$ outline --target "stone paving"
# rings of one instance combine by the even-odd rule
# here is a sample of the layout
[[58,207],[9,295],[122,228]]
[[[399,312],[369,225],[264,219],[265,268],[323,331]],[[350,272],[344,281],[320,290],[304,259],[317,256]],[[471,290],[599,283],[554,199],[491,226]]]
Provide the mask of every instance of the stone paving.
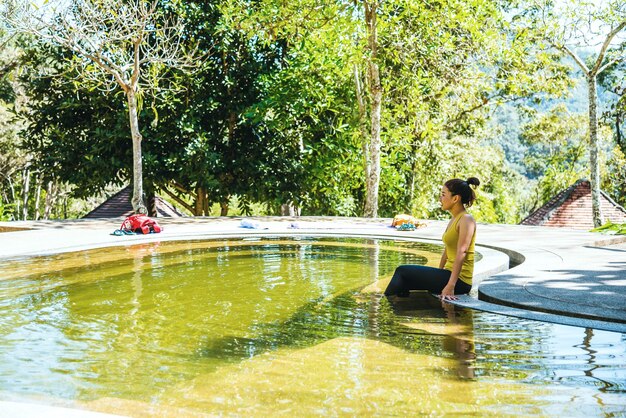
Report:
[[[622,332],[626,332],[626,236],[613,236],[556,228],[507,225],[479,224],[477,239],[478,251],[488,254],[476,267],[477,297],[461,297],[457,304],[477,309],[550,322]],[[7,259],[121,245],[130,245],[145,242],[254,235],[281,236],[299,234],[323,236],[352,236],[415,239],[439,241],[447,221],[424,221],[427,226],[412,232],[401,232],[389,227],[391,219],[376,219],[325,217],[285,217],[245,218],[254,223],[257,229],[241,228],[242,218],[192,218],[158,219],[165,230],[160,234],[124,236],[110,235],[121,223],[122,219],[22,222],[0,223],[0,231],[9,228],[27,228],[27,230],[0,233],[0,259]],[[509,256],[513,267],[509,269],[500,252],[489,252],[489,248],[504,252]]]

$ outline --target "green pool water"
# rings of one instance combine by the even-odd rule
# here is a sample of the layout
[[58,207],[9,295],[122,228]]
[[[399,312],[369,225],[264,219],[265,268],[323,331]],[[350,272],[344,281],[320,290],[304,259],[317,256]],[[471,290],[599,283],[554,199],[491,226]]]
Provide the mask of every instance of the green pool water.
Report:
[[245,416],[384,415],[511,415],[618,416],[626,411],[626,337],[621,334],[554,325],[465,310],[444,305],[428,294],[414,294],[411,298],[390,302],[379,293],[398,264],[438,265],[441,248],[436,245],[403,241],[351,239],[325,239],[304,237],[156,243],[2,262],[0,289],[0,399],[70,406],[133,416],[180,416],[225,415]]

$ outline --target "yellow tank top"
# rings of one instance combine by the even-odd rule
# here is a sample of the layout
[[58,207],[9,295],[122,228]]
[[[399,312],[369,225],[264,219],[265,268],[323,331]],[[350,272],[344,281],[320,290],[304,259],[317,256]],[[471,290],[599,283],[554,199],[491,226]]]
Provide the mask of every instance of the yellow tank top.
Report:
[[[453,265],[455,260],[459,237],[459,233],[457,227],[463,213],[461,213],[455,218],[450,226],[444,233],[442,239],[446,249],[447,259],[444,269],[452,271]],[[474,262],[476,229],[475,228],[466,257],[462,265],[461,270],[458,278],[469,285],[472,285],[472,281],[474,266]]]

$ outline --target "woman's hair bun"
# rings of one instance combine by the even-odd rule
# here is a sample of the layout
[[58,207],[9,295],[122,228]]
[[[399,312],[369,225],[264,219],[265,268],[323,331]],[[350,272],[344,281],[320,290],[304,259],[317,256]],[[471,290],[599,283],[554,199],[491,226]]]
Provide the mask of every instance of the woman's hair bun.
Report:
[[480,185],[480,182],[478,178],[474,177],[471,177],[466,180],[466,182],[470,185],[474,185],[472,186],[476,187]]

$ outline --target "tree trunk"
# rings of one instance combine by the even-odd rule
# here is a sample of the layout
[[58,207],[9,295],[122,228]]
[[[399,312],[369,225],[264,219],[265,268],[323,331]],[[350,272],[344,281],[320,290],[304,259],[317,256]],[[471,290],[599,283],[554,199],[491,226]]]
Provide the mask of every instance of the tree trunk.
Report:
[[597,110],[597,87],[596,76],[590,73],[587,78],[589,97],[589,121],[590,143],[589,145],[590,159],[592,207],[593,221],[595,227],[600,227],[603,223],[603,219],[601,207],[600,180],[600,174],[598,158],[598,133]]
[[40,216],[40,204],[41,198],[42,180],[43,182],[41,175],[39,175],[36,183],[37,185],[35,195],[34,219],[35,220],[39,220]]
[[221,210],[220,211],[220,216],[228,216],[229,207],[228,200],[221,202],[220,205]]
[[208,191],[206,191],[204,196],[203,205],[203,211],[206,217],[210,215],[210,203],[208,199]]
[[22,202],[22,219],[27,221],[28,217],[28,202],[30,182],[30,170],[28,166],[26,166],[23,173]]
[[[20,208],[19,203],[19,199],[16,199],[16,197],[15,188],[12,179],[11,181],[11,176],[12,172],[7,175],[7,180],[9,183],[11,193],[11,197],[10,202],[15,202],[16,204],[16,208],[13,217],[14,221],[19,219],[19,214]],[[9,202],[8,198],[6,202]]]
[[369,135],[368,133],[366,117],[367,113],[361,80],[361,78],[358,67],[355,63],[354,68],[354,73],[356,93],[356,97],[358,106],[359,124],[359,128],[361,135],[361,141],[363,157],[363,164],[365,179],[369,178],[369,174],[371,169],[371,161],[369,153],[368,140]]
[[287,203],[281,204],[280,211],[281,216],[291,216],[291,217],[295,216],[299,216],[297,208],[293,205],[293,202],[289,202]]
[[621,148],[622,148],[622,144],[621,125],[621,115],[620,111],[617,111],[615,124],[616,126],[616,139],[617,145]]
[[[179,205],[185,209],[191,214],[195,214],[194,207],[183,200],[177,195],[174,192],[170,191],[166,185],[164,185],[159,188],[165,193]],[[188,191],[185,191],[185,194],[192,194]]]
[[203,208],[201,200],[202,196],[202,188],[197,186],[196,191],[196,197],[194,205],[194,216],[201,216],[202,214],[202,208]]
[[47,221],[50,217],[54,203],[54,192],[55,194],[54,186],[54,181],[49,181],[47,185],[46,192],[46,197],[44,206],[44,210],[43,219]]
[[147,213],[147,209],[143,200],[142,158],[141,144],[142,138],[139,128],[137,109],[137,101],[136,92],[132,89],[127,89],[127,94],[129,117],[133,148],[133,195],[131,201],[135,213]]
[[62,205],[63,209],[63,219],[67,219],[68,217],[68,199],[67,194],[63,194],[63,201]]
[[153,191],[147,193],[146,204],[147,202],[147,215],[151,217],[157,217],[158,215],[157,206],[156,195]]
[[234,141],[236,125],[237,123],[237,115],[235,112],[231,111],[229,112],[228,123],[228,139],[229,145],[232,145]]
[[208,215],[207,206],[208,208],[208,203],[207,190],[202,187],[196,187],[196,196],[194,216],[203,216]]
[[416,180],[417,160],[416,156],[417,148],[415,144],[411,144],[411,149],[410,157],[411,163],[411,167],[409,175],[409,193],[407,206],[407,210],[411,213],[413,212],[413,203],[415,196]]
[[376,17],[378,2],[364,0],[366,25],[368,33],[368,73],[369,89],[371,104],[371,120],[369,150],[369,154],[371,161],[370,170],[367,176],[366,183],[366,197],[364,213],[364,217],[377,217],[378,203],[378,195],[381,169],[380,164],[380,151],[381,147],[380,126],[382,95],[382,87],[380,81],[379,68],[376,62],[377,56],[377,26]]

